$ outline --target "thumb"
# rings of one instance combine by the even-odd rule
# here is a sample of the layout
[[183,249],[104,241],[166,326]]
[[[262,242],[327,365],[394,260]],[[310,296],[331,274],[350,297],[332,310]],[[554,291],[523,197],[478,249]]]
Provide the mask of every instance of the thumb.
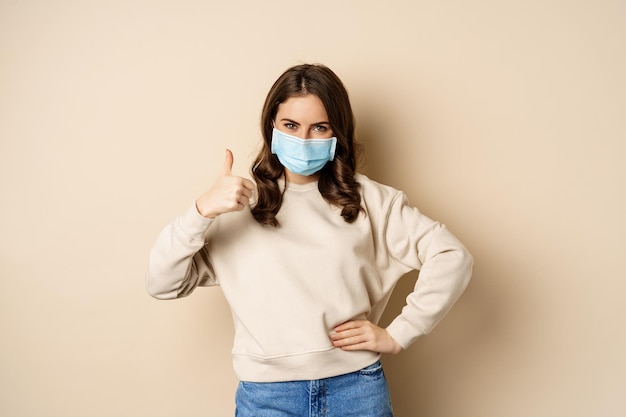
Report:
[[226,152],[224,164],[222,170],[222,175],[226,175],[230,176],[232,173],[232,169],[234,158],[232,152],[228,149],[226,149]]

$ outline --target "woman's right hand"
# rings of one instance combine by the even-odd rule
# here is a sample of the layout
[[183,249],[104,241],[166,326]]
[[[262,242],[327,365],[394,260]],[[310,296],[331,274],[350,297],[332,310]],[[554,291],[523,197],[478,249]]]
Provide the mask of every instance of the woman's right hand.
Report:
[[214,218],[219,215],[224,213],[243,210],[249,203],[256,185],[250,180],[245,178],[232,175],[233,155],[227,148],[224,165],[220,174],[210,189],[199,197],[196,201],[196,208],[201,215],[208,218]]

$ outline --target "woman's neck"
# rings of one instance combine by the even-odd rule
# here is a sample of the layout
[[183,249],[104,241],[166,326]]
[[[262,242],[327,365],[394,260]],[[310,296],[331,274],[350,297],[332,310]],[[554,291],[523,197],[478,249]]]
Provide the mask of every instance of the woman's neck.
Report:
[[285,169],[285,173],[287,182],[295,184],[299,184],[301,185],[319,181],[319,173],[317,173],[307,176],[302,175],[293,173],[286,168]]

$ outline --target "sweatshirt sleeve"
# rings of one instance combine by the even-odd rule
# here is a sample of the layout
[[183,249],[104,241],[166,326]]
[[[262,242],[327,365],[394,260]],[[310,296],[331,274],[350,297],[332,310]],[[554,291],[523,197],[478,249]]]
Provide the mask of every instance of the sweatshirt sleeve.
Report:
[[414,290],[408,297],[400,315],[395,318],[387,328],[390,335],[405,349],[419,337],[429,333],[448,312],[466,288],[470,280],[473,261],[472,256],[460,241],[443,225],[430,219],[409,205],[405,194],[400,192],[391,205],[388,213],[385,231],[385,239],[390,256],[407,270],[415,269],[420,271]]
[[198,212],[194,204],[182,215],[178,217],[161,231],[150,252],[146,285],[147,292],[153,297],[159,299],[172,299],[187,296],[199,285],[217,285],[205,252],[203,249],[205,245],[205,233],[214,220],[203,217]]

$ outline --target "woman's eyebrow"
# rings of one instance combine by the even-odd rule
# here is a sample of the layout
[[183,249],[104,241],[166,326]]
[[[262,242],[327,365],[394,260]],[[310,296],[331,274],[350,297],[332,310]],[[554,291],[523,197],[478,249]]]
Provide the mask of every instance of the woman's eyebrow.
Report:
[[[297,125],[300,125],[300,123],[288,118],[284,118],[279,121],[284,122],[285,122]],[[322,121],[314,123],[310,124],[313,126],[322,125],[330,125],[330,123],[326,121]]]

